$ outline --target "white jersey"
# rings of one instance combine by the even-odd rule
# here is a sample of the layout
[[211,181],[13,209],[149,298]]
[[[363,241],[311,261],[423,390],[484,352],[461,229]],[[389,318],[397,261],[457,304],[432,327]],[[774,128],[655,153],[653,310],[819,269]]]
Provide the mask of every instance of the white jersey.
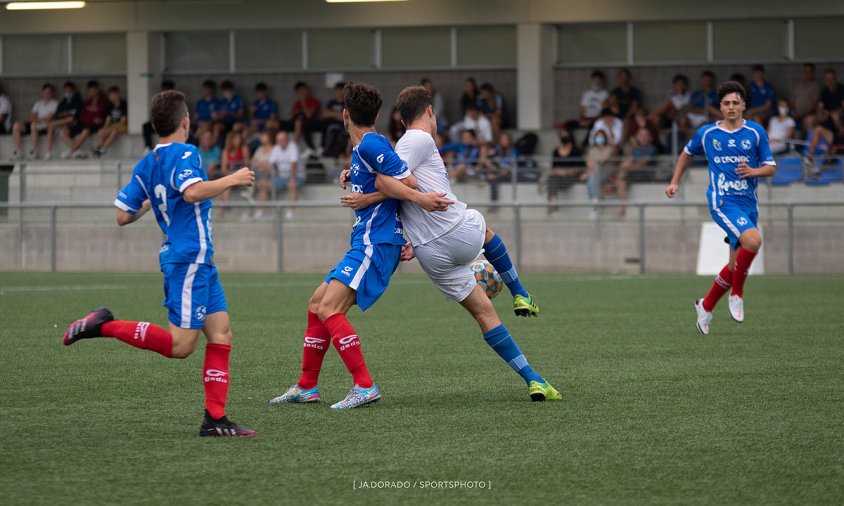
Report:
[[429,242],[442,236],[460,224],[464,217],[464,212],[467,207],[465,203],[458,201],[451,188],[446,168],[433,139],[430,134],[421,130],[413,129],[406,131],[396,145],[395,151],[406,164],[417,182],[417,187],[420,192],[446,192],[445,198],[455,202],[444,212],[428,212],[413,202],[401,201],[401,213],[404,230],[414,247]]

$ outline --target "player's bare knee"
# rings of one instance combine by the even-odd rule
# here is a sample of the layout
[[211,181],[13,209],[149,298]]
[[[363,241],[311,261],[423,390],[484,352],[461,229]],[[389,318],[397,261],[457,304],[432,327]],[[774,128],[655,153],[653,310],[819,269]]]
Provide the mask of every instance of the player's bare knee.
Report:
[[174,339],[173,344],[171,358],[181,359],[188,358],[195,350],[195,341],[191,340],[180,340]]
[[210,334],[206,336],[208,342],[215,344],[232,345],[233,335],[229,327],[221,331],[215,332]]
[[323,322],[327,319],[340,311],[338,308],[333,305],[320,302],[317,308],[316,313],[321,321]]

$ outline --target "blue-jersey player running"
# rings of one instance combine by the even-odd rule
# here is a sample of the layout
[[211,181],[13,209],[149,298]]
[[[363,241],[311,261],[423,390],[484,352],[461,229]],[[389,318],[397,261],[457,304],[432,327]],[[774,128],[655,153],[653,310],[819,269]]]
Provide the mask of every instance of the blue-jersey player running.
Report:
[[[349,409],[378,401],[381,395],[378,387],[374,385],[363,357],[359,337],[346,318],[347,311],[356,303],[363,312],[371,307],[384,292],[399,262],[404,240],[397,200],[389,199],[356,211],[349,250],[314,293],[308,302],[308,322],[305,335],[301,378],[283,394],[271,400],[272,404],[287,403],[316,402],[320,399],[317,382],[323,360],[331,341],[353,378],[354,386],[343,400],[332,405],[336,409]],[[351,183],[353,192],[374,194],[377,173],[403,179],[412,177],[405,163],[398,157],[385,137],[376,133],[374,124],[382,104],[379,92],[371,86],[363,83],[348,83],[343,90],[344,98],[343,120],[354,147],[351,162]],[[417,203],[429,210],[445,210],[452,202],[442,198],[444,194],[418,192]]]
[[772,176],[776,170],[765,129],[757,123],[743,119],[746,103],[746,92],[738,82],[728,81],[718,87],[718,99],[724,120],[701,127],[685,147],[677,162],[672,180],[665,193],[671,199],[677,192],[681,178],[695,156],[705,155],[708,161],[709,179],[707,198],[713,220],[725,231],[730,247],[729,261],[719,274],[706,297],[696,300],[694,305],[697,315],[697,329],[704,334],[708,334],[713,309],[720,298],[732,287],[732,292],[729,298],[729,313],[736,322],[744,321],[743,289],[750,267],[762,244],[762,237],[757,226],[758,219],[757,178]]
[[151,122],[161,142],[135,166],[130,182],[119,192],[115,201],[118,225],[123,226],[134,222],[151,209],[166,239],[160,249],[159,258],[164,280],[165,306],[168,310],[169,331],[148,322],[118,321],[106,307],[97,308],[85,317],[72,323],[63,337],[63,344],[71,345],[83,338],[112,337],[137,348],[151,350],[169,358],[186,358],[194,351],[201,329],[207,340],[203,372],[205,399],[205,419],[200,428],[200,436],[255,436],[256,431],[238,426],[226,418],[225,409],[229,384],[229,360],[232,338],[226,301],[213,260],[211,213],[211,199],[234,187],[253,185],[254,174],[248,167],[214,181],[208,181],[195,145],[184,144],[191,126],[184,93],[173,90],[154,95],[151,106]]

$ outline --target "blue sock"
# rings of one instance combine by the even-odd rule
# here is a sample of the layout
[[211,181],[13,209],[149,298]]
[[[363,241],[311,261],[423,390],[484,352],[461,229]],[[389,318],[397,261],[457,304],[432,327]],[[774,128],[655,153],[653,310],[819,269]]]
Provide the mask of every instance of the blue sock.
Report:
[[545,382],[543,378],[532,369],[524,355],[503,324],[482,335],[489,346],[524,379],[528,385],[532,381]]
[[484,255],[486,258],[499,274],[507,286],[513,296],[518,294],[528,298],[528,293],[520,281],[517,272],[510,259],[506,246],[498,234],[496,234],[488,243],[484,244]]

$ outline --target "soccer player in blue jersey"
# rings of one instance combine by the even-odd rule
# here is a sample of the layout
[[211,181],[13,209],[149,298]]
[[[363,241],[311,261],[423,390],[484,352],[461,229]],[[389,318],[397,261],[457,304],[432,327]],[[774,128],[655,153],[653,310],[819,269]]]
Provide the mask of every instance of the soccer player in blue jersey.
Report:
[[[360,338],[345,316],[355,303],[364,311],[371,307],[385,291],[391,277],[399,263],[404,240],[397,201],[389,199],[355,211],[355,220],[351,235],[351,248],[313,294],[308,303],[308,322],[305,335],[301,378],[283,394],[271,400],[272,404],[311,402],[319,401],[318,378],[323,360],[331,341],[353,378],[354,386],[343,400],[332,405],[333,409],[350,409],[380,400],[381,394],[370,375],[362,353]],[[363,83],[347,83],[344,89],[343,122],[354,146],[351,161],[351,190],[360,193],[374,193],[377,174],[384,174],[401,179],[412,178],[405,163],[396,155],[387,139],[375,131],[374,124],[382,104],[381,96],[375,88]],[[417,192],[417,203],[429,210],[444,210],[452,203],[441,194]]]
[[746,107],[746,92],[738,82],[728,81],[718,87],[718,98],[723,120],[700,127],[695,135],[685,147],[677,162],[672,180],[665,192],[669,199],[675,196],[682,177],[694,156],[705,155],[708,161],[709,179],[707,198],[713,220],[725,231],[730,247],[729,261],[719,274],[706,297],[696,300],[694,305],[697,315],[697,329],[704,334],[708,334],[713,310],[719,299],[732,287],[728,303],[730,315],[737,322],[744,321],[743,289],[750,267],[762,244],[762,237],[758,227],[758,204],[756,192],[758,177],[771,177],[775,172],[775,163],[764,126],[742,118]]
[[72,323],[63,337],[63,343],[69,346],[82,339],[101,337],[112,337],[137,348],[153,351],[169,358],[185,358],[193,354],[201,330],[207,339],[203,373],[205,400],[205,419],[200,428],[200,436],[255,436],[256,431],[238,426],[226,418],[225,407],[229,384],[229,360],[232,338],[226,300],[215,267],[212,240],[211,199],[232,188],[253,185],[254,174],[248,167],[214,181],[208,181],[195,146],[185,143],[190,127],[190,120],[184,94],[171,90],[154,95],[151,106],[151,122],[161,142],[136,165],[129,183],[119,192],[115,202],[118,224],[122,226],[135,222],[151,209],[166,239],[160,248],[159,257],[164,280],[165,306],[168,310],[169,331],[148,322],[118,321],[106,307],[97,308],[85,317]]

